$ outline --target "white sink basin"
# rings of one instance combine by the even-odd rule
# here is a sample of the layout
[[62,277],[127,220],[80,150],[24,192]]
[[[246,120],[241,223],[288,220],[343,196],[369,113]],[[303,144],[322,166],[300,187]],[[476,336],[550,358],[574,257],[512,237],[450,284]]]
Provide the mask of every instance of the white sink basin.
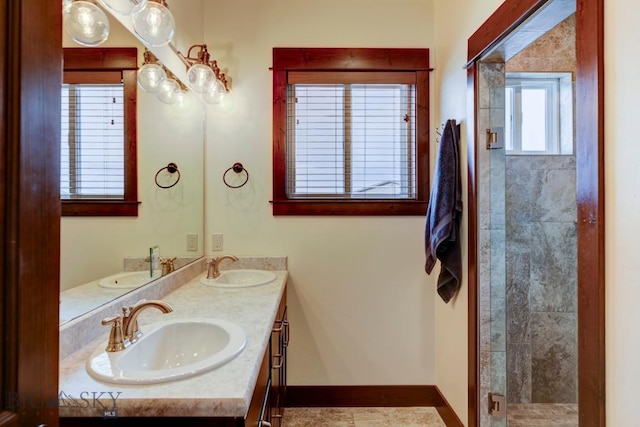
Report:
[[134,271],[130,272],[122,272],[103,278],[98,281],[98,285],[105,288],[128,289],[136,288],[160,276],[160,272],[154,271],[153,277],[151,277],[149,271]]
[[276,276],[273,272],[264,270],[240,270],[228,270],[222,271],[220,277],[213,279],[207,279],[205,275],[200,278],[200,282],[205,285],[210,286],[224,288],[240,288],[264,285],[276,280]]
[[142,326],[143,336],[124,350],[110,353],[105,351],[106,341],[94,350],[86,364],[87,371],[95,380],[118,384],[152,384],[176,380],[196,375],[218,367],[228,362],[241,353],[246,344],[246,334],[240,326],[222,319],[180,319]]

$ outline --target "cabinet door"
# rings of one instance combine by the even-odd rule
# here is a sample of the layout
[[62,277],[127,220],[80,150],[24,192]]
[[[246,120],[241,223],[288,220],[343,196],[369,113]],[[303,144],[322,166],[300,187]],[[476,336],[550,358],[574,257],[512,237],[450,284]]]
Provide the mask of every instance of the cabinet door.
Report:
[[270,344],[271,351],[271,369],[272,383],[271,392],[272,396],[271,411],[273,426],[278,427],[282,426],[282,418],[284,409],[286,388],[286,355],[289,333],[289,327],[287,319],[287,310],[286,301],[284,298],[281,304],[275,321]]
[[256,384],[247,415],[243,423],[244,427],[266,427],[269,426],[262,421],[268,420],[265,416],[265,411],[270,418],[269,404],[271,384],[270,375],[270,352],[267,350],[263,358]]

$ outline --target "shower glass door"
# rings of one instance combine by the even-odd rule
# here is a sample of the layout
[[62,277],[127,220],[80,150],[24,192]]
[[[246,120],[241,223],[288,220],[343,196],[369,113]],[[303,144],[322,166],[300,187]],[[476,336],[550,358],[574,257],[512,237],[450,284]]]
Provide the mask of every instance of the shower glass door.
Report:
[[507,63],[481,63],[479,88],[481,99],[478,119],[480,131],[478,149],[478,188],[479,252],[481,423],[482,427],[507,426],[509,418],[543,422],[548,426],[577,424],[577,297],[576,184],[574,122],[574,84],[571,73],[509,71],[516,67]]
[[480,91],[480,99],[478,147],[478,171],[479,175],[478,190],[479,246],[480,268],[479,283],[481,323],[480,328],[480,345],[481,409],[481,427],[506,426],[507,378],[506,262],[505,149],[505,63],[481,63],[479,87]]

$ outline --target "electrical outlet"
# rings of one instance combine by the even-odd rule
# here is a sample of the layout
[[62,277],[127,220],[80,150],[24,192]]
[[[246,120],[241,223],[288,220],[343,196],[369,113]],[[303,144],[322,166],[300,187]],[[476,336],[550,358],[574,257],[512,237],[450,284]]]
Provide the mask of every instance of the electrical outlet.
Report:
[[222,251],[223,249],[223,234],[212,234],[212,250],[215,251]]
[[187,251],[197,251],[198,249],[198,235],[196,234],[187,234]]

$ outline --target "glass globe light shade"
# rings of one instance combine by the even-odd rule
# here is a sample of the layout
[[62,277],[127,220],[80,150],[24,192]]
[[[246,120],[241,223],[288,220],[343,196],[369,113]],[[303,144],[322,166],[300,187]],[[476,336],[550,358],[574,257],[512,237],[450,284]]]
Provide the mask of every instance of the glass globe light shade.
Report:
[[160,101],[166,104],[175,104],[178,100],[178,95],[181,91],[180,87],[178,83],[174,78],[168,78],[163,81],[160,84],[157,92],[157,96]]
[[203,94],[203,98],[207,103],[215,105],[216,104],[220,104],[222,101],[228,94],[224,85],[220,80],[216,79],[210,89]]
[[192,96],[188,90],[181,90],[177,95],[177,100],[173,106],[178,112],[183,113],[188,113],[191,109],[192,104],[193,106]]
[[172,40],[175,30],[175,20],[169,9],[159,3],[153,2],[148,2],[145,8],[133,16],[133,23],[134,31],[144,43],[150,46],[162,46],[167,44]]
[[66,5],[63,10],[64,28],[68,35],[77,43],[86,46],[97,46],[106,41],[109,35],[110,26],[109,21],[105,13],[96,5],[87,1],[76,1]]
[[118,13],[125,15],[131,15],[136,13],[143,9],[147,4],[147,0],[98,0],[102,5]]
[[231,113],[234,109],[236,104],[235,99],[235,98],[232,94],[227,92],[224,96],[221,102],[215,106],[217,109],[219,111],[226,114]]
[[208,91],[212,86],[216,80],[215,75],[212,69],[208,65],[202,64],[195,64],[188,69],[187,74],[188,83],[193,90],[198,93],[204,93]]
[[159,88],[161,82],[167,78],[166,72],[164,70],[160,65],[156,64],[145,64],[139,69],[138,74],[138,84],[140,88],[146,92],[153,93],[157,92]]

